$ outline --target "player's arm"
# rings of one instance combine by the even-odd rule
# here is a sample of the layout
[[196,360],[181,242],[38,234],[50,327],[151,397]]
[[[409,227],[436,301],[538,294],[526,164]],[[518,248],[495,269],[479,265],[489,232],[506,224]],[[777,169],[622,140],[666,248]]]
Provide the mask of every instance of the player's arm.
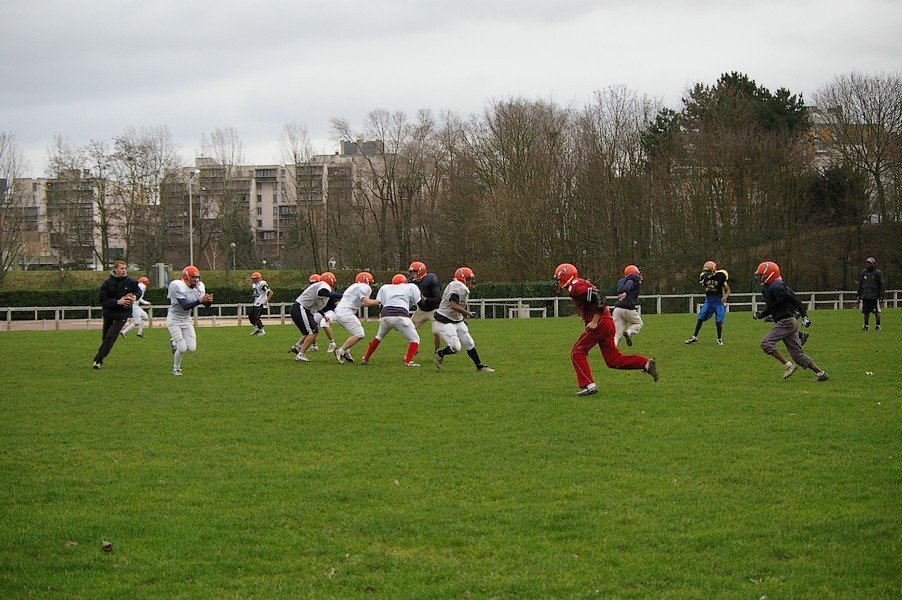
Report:
[[464,305],[459,302],[459,296],[453,293],[449,298],[451,309],[467,317],[471,316],[470,315],[470,311]]
[[731,291],[729,285],[727,281],[724,281],[723,288],[722,298],[723,302],[726,302],[729,296]]
[[274,293],[272,289],[271,288],[267,288],[266,297],[266,303],[269,303]]

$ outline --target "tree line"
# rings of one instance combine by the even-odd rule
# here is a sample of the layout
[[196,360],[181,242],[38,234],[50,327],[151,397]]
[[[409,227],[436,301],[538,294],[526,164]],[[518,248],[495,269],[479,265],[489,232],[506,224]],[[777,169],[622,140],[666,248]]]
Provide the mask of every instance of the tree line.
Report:
[[[377,140],[354,155],[354,176],[343,185],[311,186],[309,141],[304,125],[286,123],[279,145],[293,181],[285,190],[293,220],[284,240],[286,266],[323,270],[332,256],[345,268],[401,269],[416,258],[443,274],[466,262],[484,279],[519,281],[547,279],[555,264],[568,260],[599,280],[613,279],[626,263],[638,264],[656,292],[683,291],[702,262],[712,258],[732,271],[738,290],[751,287],[751,273],[759,260],[774,259],[808,289],[847,288],[854,284],[861,255],[881,253],[885,263],[898,263],[897,241],[902,210],[902,74],[845,74],[820,87],[809,104],[786,88],[771,91],[740,72],[724,74],[716,82],[691,86],[678,107],[664,107],[659,101],[622,86],[598,91],[584,107],[564,106],[546,99],[513,98],[491,101],[479,115],[374,110],[356,127],[344,119],[332,119],[335,140]],[[169,131],[158,128],[126,132],[110,145],[97,141],[80,148],[58,138],[50,149],[50,176],[63,181],[67,173],[93,185],[93,222],[60,216],[56,241],[96,232],[93,252],[107,265],[103,228],[116,221],[131,238],[125,259],[145,265],[164,257],[174,221],[184,216],[184,207],[166,215],[166,180],[182,162]],[[232,261],[240,266],[259,266],[260,255],[249,229],[247,209],[228,184],[244,157],[236,129],[215,130],[202,141],[202,153],[220,166],[218,192],[195,222],[200,251],[221,259],[233,248]],[[5,257],[15,252],[16,234],[13,186],[6,186],[1,234]],[[0,176],[12,181],[22,162],[11,134],[4,133]],[[169,182],[183,191],[184,181]]]

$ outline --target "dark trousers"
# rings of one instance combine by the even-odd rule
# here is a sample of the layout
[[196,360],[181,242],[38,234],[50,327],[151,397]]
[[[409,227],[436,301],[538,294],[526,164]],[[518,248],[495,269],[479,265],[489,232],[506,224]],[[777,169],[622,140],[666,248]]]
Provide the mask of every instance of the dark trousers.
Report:
[[248,317],[250,324],[260,329],[263,329],[263,325],[261,317],[263,311],[263,307],[254,305],[248,309]]
[[111,318],[104,316],[103,321],[103,340],[94,359],[94,362],[103,363],[104,358],[109,354],[119,335],[121,330],[127,322],[127,318]]

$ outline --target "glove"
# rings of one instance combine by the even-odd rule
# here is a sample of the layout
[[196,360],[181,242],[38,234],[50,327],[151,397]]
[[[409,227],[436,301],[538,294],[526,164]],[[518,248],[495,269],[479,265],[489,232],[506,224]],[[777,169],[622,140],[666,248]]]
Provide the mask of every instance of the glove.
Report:
[[478,313],[474,311],[472,311],[468,313],[469,318],[474,318],[474,319],[479,317]]
[[809,317],[808,316],[806,316],[802,318],[803,324],[806,328],[810,327],[811,321]]

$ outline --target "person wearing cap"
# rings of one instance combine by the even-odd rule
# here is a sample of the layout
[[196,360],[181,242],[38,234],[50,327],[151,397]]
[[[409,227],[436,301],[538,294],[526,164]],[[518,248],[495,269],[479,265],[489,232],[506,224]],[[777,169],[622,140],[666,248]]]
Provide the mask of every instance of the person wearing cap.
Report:
[[249,322],[254,327],[250,335],[266,335],[261,317],[273,294],[267,283],[259,272],[255,272],[251,275],[253,304],[248,313]]
[[870,312],[875,314],[875,331],[881,331],[881,302],[883,301],[885,288],[883,276],[880,270],[876,268],[876,260],[873,256],[866,259],[867,266],[861,273],[858,281],[857,296],[861,303],[861,308],[863,315],[863,331],[868,331]]

